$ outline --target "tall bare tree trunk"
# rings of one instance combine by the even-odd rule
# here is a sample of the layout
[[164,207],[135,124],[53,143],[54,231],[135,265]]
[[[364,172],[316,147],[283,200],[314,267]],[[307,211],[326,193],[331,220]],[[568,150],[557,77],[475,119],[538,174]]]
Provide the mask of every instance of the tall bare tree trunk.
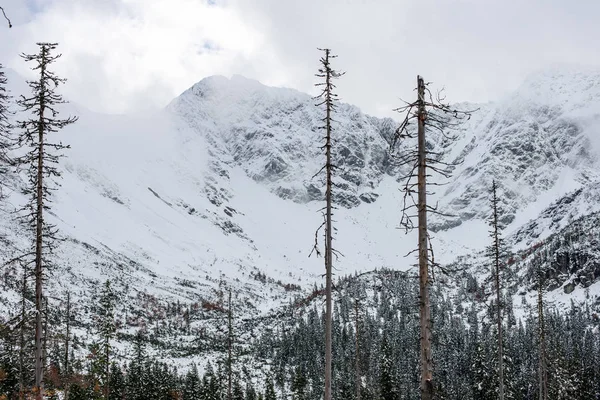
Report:
[[425,106],[425,84],[422,77],[418,76],[418,171],[418,251],[419,255],[420,323],[420,342],[421,352],[420,356],[421,368],[421,400],[433,400],[433,370],[431,340],[431,325],[428,272],[428,244],[427,221],[426,176],[427,160],[426,156],[425,123],[427,116]]
[[360,351],[359,340],[359,301],[357,298],[355,301],[355,368],[356,390],[356,400],[360,400],[361,384],[360,361],[360,354],[359,349]]
[[65,349],[64,374],[64,381],[63,383],[65,396],[65,400],[68,400],[69,396],[70,383],[69,362],[69,354],[70,332],[70,293],[71,292],[67,291],[66,318],[66,326]]
[[233,343],[232,320],[231,297],[231,290],[229,290],[228,305],[228,400],[232,400],[232,348]]
[[498,365],[499,387],[499,400],[504,400],[504,368],[503,345],[502,309],[501,304],[500,270],[500,242],[498,226],[498,212],[497,205],[498,201],[496,192],[497,188],[495,180],[492,183],[492,196],[493,218],[492,222],[493,226],[493,230],[492,235],[494,243],[493,244],[493,251],[495,275],[496,296],[497,304],[497,319],[498,341]]
[[546,347],[545,332],[544,310],[543,291],[543,287],[544,281],[540,265],[538,272],[538,313],[539,335],[539,389],[539,400],[548,400],[547,369]]
[[313,249],[319,256],[318,243],[318,234],[321,228],[325,226],[325,276],[326,280],[325,293],[325,301],[326,305],[325,316],[325,377],[324,400],[331,400],[332,396],[332,283],[333,244],[332,208],[332,189],[333,185],[332,178],[334,166],[332,162],[332,116],[336,108],[337,95],[332,91],[335,87],[333,80],[342,76],[343,72],[336,71],[331,68],[330,60],[338,56],[331,55],[331,49],[318,49],[324,51],[325,55],[320,59],[321,67],[318,71],[317,76],[326,80],[315,85],[323,88],[318,96],[321,100],[317,106],[326,105],[325,125],[318,128],[326,130],[325,143],[320,149],[325,149],[326,157],[326,163],[317,174],[324,170],[326,175],[326,205],[324,209],[324,222],[317,230],[315,234],[315,245]]
[[[42,309],[43,303],[42,278],[43,256],[42,252],[43,226],[43,171],[44,149],[44,125],[45,101],[44,97],[45,73],[46,63],[43,59],[40,65],[40,84],[42,87],[39,95],[40,106],[38,128],[38,149],[37,172],[36,192],[37,197],[36,224],[35,268],[36,300],[35,357],[35,384],[36,400],[42,400],[43,382],[43,344]],[[46,56],[46,48],[42,46],[42,58]]]
[[46,373],[47,359],[47,351],[48,329],[48,298],[44,296],[43,301],[44,305],[43,324],[43,346],[42,357],[43,375],[44,377]]
[[44,224],[44,211],[50,204],[51,189],[44,178],[51,182],[53,177],[61,176],[57,168],[58,160],[63,156],[58,152],[69,147],[59,142],[45,143],[46,133],[56,132],[60,129],[76,121],[77,117],[57,119],[58,111],[55,106],[64,102],[61,95],[55,92],[55,88],[65,81],[47,69],[47,65],[58,59],[60,55],[52,56],[51,52],[58,45],[54,43],[37,43],[41,51],[35,55],[20,54],[27,61],[34,61],[36,65],[33,70],[39,71],[39,81],[27,81],[33,95],[29,97],[22,96],[17,104],[23,108],[23,112],[31,113],[33,118],[18,122],[23,131],[18,138],[18,144],[27,144],[31,151],[16,158],[15,162],[20,165],[27,164],[28,181],[33,185],[26,190],[33,196],[31,200],[23,210],[28,212],[23,218],[35,233],[33,244],[35,287],[35,305],[36,309],[35,322],[34,380],[35,400],[42,400],[43,392],[45,360],[44,355],[43,302],[43,288],[44,268],[48,268],[49,256],[56,247],[57,233],[53,226]]
[[104,394],[105,400],[109,400],[110,384],[110,346],[107,344],[105,347],[105,354],[106,362],[105,369],[104,373],[106,378],[105,380],[104,389]]
[[[326,289],[326,310],[325,333],[325,387],[324,400],[331,400],[332,396],[332,312],[332,226],[332,164],[331,149],[332,145],[331,136],[331,94],[329,89],[331,84],[331,75],[328,69],[326,76],[326,86],[328,89],[326,95],[326,141],[325,145],[326,155],[326,216],[325,237]],[[325,58],[327,65],[329,62],[330,49],[325,49]]]
[[19,385],[20,389],[19,394],[19,399],[22,400],[24,399],[25,392],[24,375],[24,352],[25,340],[24,335],[26,320],[26,292],[27,274],[27,270],[24,266],[23,274],[22,289],[21,297],[22,295],[21,304],[21,315],[20,338],[19,361]]

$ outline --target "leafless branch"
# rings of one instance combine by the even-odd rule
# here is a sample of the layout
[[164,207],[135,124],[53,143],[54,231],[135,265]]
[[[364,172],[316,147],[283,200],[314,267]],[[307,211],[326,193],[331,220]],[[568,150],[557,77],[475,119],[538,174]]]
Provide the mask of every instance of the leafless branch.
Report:
[[0,11],[1,10],[4,17],[8,23],[9,28],[12,28],[12,24],[10,20],[6,14],[4,9],[1,5],[0,7]]

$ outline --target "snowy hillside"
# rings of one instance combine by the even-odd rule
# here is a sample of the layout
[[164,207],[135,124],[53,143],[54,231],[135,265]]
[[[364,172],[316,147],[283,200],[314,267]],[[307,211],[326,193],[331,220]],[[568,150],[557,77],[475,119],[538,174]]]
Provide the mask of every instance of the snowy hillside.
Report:
[[[177,98],[164,111],[137,115],[99,115],[70,104],[64,112],[79,115],[81,120],[57,135],[71,147],[62,166],[64,173],[50,217],[67,239],[59,251],[57,268],[50,283],[54,294],[72,290],[83,303],[97,293],[100,282],[111,278],[123,299],[123,306],[144,311],[149,296],[156,300],[203,304],[222,303],[227,289],[234,290],[236,303],[246,315],[265,315],[289,301],[298,290],[309,291],[322,279],[323,260],[308,256],[314,243],[314,232],[321,222],[323,183],[320,177],[312,178],[324,162],[320,147],[322,113],[310,96],[290,89],[271,88],[239,76],[228,78],[216,76],[202,80]],[[444,263],[469,255],[487,246],[488,187],[492,179],[498,179],[507,234],[514,234],[514,249],[523,248],[565,228],[572,220],[599,210],[600,188],[598,184],[600,117],[600,72],[547,72],[529,78],[517,92],[496,104],[481,105],[470,122],[454,132],[458,140],[451,142],[431,137],[431,145],[447,151],[447,161],[461,161],[448,185],[441,187],[436,196],[441,210],[455,216],[432,220],[436,257]],[[415,238],[397,229],[401,204],[398,179],[402,172],[388,160],[388,141],[397,125],[393,120],[369,117],[353,106],[341,104],[337,114],[335,163],[341,168],[336,179],[336,249],[345,255],[335,262],[338,275],[381,268],[408,270],[415,261],[404,256],[415,247]],[[3,236],[2,258],[9,259],[29,242],[24,232],[16,228],[12,211],[25,201],[19,192],[22,182],[12,176],[13,189],[0,220],[0,230]],[[13,95],[23,90],[14,74],[10,76]],[[16,287],[19,277],[12,276],[7,287]],[[13,299],[8,290],[1,299]]]
[[515,93],[497,103],[483,106],[457,135],[461,139],[450,148],[448,160],[463,162],[457,168],[450,184],[443,193],[440,203],[445,211],[457,216],[449,221],[438,224],[438,228],[448,228],[470,219],[484,217],[488,211],[486,188],[494,178],[498,181],[503,193],[502,200],[506,213],[503,217],[503,222],[517,227],[534,217],[553,201],[571,191],[599,181],[598,169],[600,158],[600,71],[577,72],[551,69],[529,77]]

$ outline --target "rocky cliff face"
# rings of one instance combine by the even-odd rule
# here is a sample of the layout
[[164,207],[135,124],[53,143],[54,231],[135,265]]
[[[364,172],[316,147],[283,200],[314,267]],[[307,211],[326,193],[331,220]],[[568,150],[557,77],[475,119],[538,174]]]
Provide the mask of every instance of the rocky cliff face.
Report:
[[[193,86],[170,104],[168,109],[179,115],[192,126],[199,127],[210,121],[211,128],[207,133],[211,143],[215,143],[231,157],[231,163],[242,168],[252,179],[265,185],[277,196],[300,203],[324,199],[324,182],[321,176],[315,176],[323,164],[323,153],[320,147],[323,143],[323,111],[315,106],[316,101],[308,95],[289,89],[271,88],[240,76],[235,76],[231,79],[215,76],[204,80]],[[394,175],[395,169],[391,166],[388,154],[388,141],[396,127],[392,119],[377,119],[364,114],[355,106],[341,104],[338,109],[334,131],[336,146],[334,153],[334,163],[339,168],[336,180],[337,188],[335,195],[337,203],[348,208],[372,202],[378,197],[377,189],[384,175]]]

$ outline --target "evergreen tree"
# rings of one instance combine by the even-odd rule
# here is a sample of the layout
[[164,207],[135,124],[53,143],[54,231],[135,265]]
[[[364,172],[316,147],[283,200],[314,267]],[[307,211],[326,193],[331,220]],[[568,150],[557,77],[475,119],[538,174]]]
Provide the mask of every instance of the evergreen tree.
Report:
[[294,400],[307,400],[305,392],[306,392],[306,388],[307,384],[306,375],[303,368],[300,367],[296,369],[291,387],[292,393],[293,393],[292,398]]
[[146,400],[146,389],[148,382],[148,377],[145,368],[147,357],[145,347],[145,338],[142,331],[138,331],[134,338],[133,356],[131,361],[128,366],[126,377],[126,398],[129,400]]
[[110,379],[109,383],[110,387],[109,391],[111,399],[116,400],[126,400],[125,393],[126,395],[126,390],[125,377],[121,368],[117,363],[113,361],[110,368]]
[[268,378],[267,377],[265,384],[266,389],[265,390],[264,400],[277,400],[277,397],[275,392],[274,385],[272,379]]
[[93,393],[90,386],[85,384],[81,381],[77,381],[72,383],[69,388],[69,400],[88,400],[97,398]]
[[236,377],[233,382],[232,393],[232,400],[244,400],[244,392],[242,387],[238,378]]
[[496,297],[496,313],[495,318],[496,322],[497,348],[498,393],[498,400],[505,400],[504,356],[503,323],[503,317],[502,290],[501,284],[502,280],[500,276],[502,251],[501,250],[501,239],[500,235],[501,229],[499,225],[499,200],[497,196],[497,187],[495,179],[492,183],[491,196],[492,215],[489,222],[491,229],[490,235],[492,239],[492,244],[489,249],[490,257],[492,261],[492,276],[494,276]]
[[[11,399],[16,397],[19,391],[19,381],[18,360],[14,351],[14,347],[7,338],[0,337],[0,400],[4,395],[6,399]],[[0,323],[0,332],[2,332],[3,327]]]
[[246,385],[246,391],[245,400],[257,400],[257,394],[255,389],[250,381],[248,381]]
[[112,351],[112,347],[111,342],[114,338],[116,333],[115,311],[116,295],[112,288],[109,280],[107,280],[104,285],[100,294],[98,314],[97,318],[98,334],[100,340],[99,351],[102,353],[99,355],[101,383],[103,387],[104,400],[108,400],[110,388],[110,355]]
[[[198,372],[197,366],[193,363],[191,367],[185,377],[183,385],[182,396],[182,400],[196,400],[201,398],[202,388]],[[203,395],[206,396],[206,394]]]
[[384,334],[381,346],[381,351],[380,380],[379,385],[380,389],[379,398],[381,400],[398,400],[399,398],[394,380],[394,372],[393,355],[386,334]]

